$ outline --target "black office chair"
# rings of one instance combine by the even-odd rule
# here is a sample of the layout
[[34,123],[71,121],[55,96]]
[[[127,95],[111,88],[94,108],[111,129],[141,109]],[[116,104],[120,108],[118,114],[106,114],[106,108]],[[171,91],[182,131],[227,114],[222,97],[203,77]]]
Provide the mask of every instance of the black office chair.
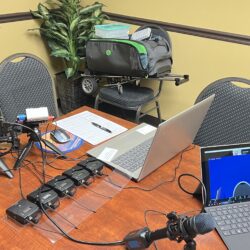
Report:
[[[135,123],[138,123],[140,118],[141,118],[151,111],[155,109],[157,110],[157,115],[160,123],[162,121],[161,117],[160,106],[158,99],[161,92],[163,80],[160,80],[159,85],[158,91],[154,92],[154,90],[150,88],[137,86],[135,82],[134,84],[129,83],[122,86],[122,93],[116,89],[118,87],[106,87],[100,88],[99,92],[95,100],[95,109],[98,109],[100,103],[103,102],[108,103],[120,108],[127,110],[131,110],[136,111]],[[155,106],[147,110],[142,113],[143,107],[151,103]]]
[[13,122],[16,120],[16,116],[21,113],[25,113],[26,108],[47,107],[50,115],[58,116],[58,109],[55,94],[55,90],[53,80],[46,66],[43,61],[34,55],[30,54],[19,53],[10,56],[0,63],[0,106],[6,121]]
[[[215,98],[193,143],[202,146],[220,145],[249,142],[250,140],[250,87],[250,80],[238,77],[231,77],[218,80],[208,85],[200,94],[196,100],[196,103],[215,93]],[[243,87],[237,85],[233,82],[245,83]]]

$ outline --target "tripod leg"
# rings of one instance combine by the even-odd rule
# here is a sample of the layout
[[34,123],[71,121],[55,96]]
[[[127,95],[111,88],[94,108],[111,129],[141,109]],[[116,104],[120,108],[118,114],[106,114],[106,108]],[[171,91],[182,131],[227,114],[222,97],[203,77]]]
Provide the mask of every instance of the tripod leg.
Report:
[[52,150],[57,154],[61,156],[63,158],[67,158],[67,156],[59,149],[53,144],[49,141],[45,139],[42,139],[42,141],[46,146]]
[[21,153],[18,157],[15,163],[14,168],[14,169],[18,169],[23,161],[26,157],[30,151],[33,145],[33,141],[29,140],[25,147],[23,148]]
[[12,172],[11,171],[7,166],[4,161],[0,159],[0,170],[4,172],[9,178],[13,178],[14,177]]

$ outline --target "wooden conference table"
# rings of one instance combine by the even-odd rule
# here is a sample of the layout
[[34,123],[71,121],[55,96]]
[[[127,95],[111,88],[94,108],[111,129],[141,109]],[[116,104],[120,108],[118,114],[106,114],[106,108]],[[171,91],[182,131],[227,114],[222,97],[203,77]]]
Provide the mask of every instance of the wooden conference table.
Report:
[[[98,209],[81,222],[77,229],[71,230],[70,235],[77,239],[91,241],[114,241],[121,240],[131,231],[145,227],[144,214],[144,210],[155,210],[167,213],[173,211],[180,213],[200,209],[201,205],[199,201],[180,190],[176,181],[164,184],[152,191],[147,192],[136,189],[122,189],[111,199],[109,199]],[[52,243],[47,235],[42,233],[33,226],[29,225],[22,227],[15,224],[6,218],[5,211],[6,209],[20,199],[19,175],[16,170],[14,179],[9,179],[4,176],[0,176],[0,250],[16,250],[23,249],[28,250],[39,249],[44,250],[48,249],[59,250],[69,249],[73,250],[80,249],[124,249],[123,246],[106,247],[83,245],[72,242],[62,237]],[[143,180],[139,184],[129,180],[125,186],[135,186],[145,188],[150,188],[163,181],[172,179],[174,173],[174,169],[177,165],[180,158],[179,154]],[[183,157],[177,172],[177,177],[182,173],[191,173],[197,176],[200,176],[199,163],[199,149],[197,146],[183,153]],[[211,249],[222,250],[226,248],[217,233],[214,231],[204,235],[200,235],[195,238],[198,250],[206,250]],[[21,172],[22,188],[24,196],[40,186],[36,177],[27,168],[22,168]],[[102,112],[86,107],[84,107],[66,115],[68,116],[83,111],[88,110],[102,116],[128,128],[135,126],[135,124]],[[152,212],[147,214],[147,221],[151,230],[159,229],[166,226],[166,217]],[[157,241],[157,249],[183,249],[184,242],[179,243],[166,239]],[[57,160],[53,162],[53,166],[58,168],[65,169],[73,167],[77,163],[73,161]],[[71,157],[79,157],[83,155],[85,151],[94,147],[86,142],[81,148],[68,154]],[[34,147],[28,158],[30,161],[41,161],[40,152]],[[198,184],[192,179],[186,178],[182,182],[193,191]],[[53,176],[60,175],[62,171],[51,168],[46,165],[46,174]],[[13,166],[14,160],[9,156],[4,158],[8,166]],[[103,181],[103,176],[96,179],[91,188]],[[70,205],[75,201],[65,198],[61,203]],[[79,195],[89,191],[78,188],[77,193]],[[42,167],[41,163],[37,162],[36,167],[42,171]],[[48,156],[48,161],[53,161],[54,156]],[[111,171],[105,167],[105,173]],[[152,243],[149,249],[155,249]],[[23,136],[22,141],[28,140]],[[57,209],[60,213],[61,206]]]

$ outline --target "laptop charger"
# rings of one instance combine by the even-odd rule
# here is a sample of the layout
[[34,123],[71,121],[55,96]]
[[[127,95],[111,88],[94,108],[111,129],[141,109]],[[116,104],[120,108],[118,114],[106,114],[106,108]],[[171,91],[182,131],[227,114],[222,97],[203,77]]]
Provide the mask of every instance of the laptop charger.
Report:
[[75,185],[73,181],[67,177],[62,175],[63,176],[57,176],[53,179],[44,184],[52,189],[60,196],[58,197],[72,196],[75,194],[76,190],[76,189]]
[[7,209],[6,212],[7,216],[20,223],[23,225],[27,224],[28,223],[33,223],[37,224],[39,221],[42,215],[42,213],[39,207],[35,204],[25,199],[22,199],[12,206]]
[[102,162],[93,157],[90,157],[76,164],[79,166],[80,166],[85,169],[89,171],[90,172],[92,176],[98,175],[101,176],[102,174],[102,172],[104,165]]
[[64,172],[63,171],[63,175],[67,176],[69,178],[73,181],[76,186],[85,185],[89,185],[90,183],[89,178],[90,180],[91,176],[90,172],[85,169],[81,166],[79,165],[77,165],[72,168]]
[[41,206],[46,210],[50,208],[51,209],[53,210],[59,207],[60,203],[58,194],[54,191],[51,187],[43,185],[38,189],[27,195],[27,199],[31,202],[36,204],[37,205],[41,208]]

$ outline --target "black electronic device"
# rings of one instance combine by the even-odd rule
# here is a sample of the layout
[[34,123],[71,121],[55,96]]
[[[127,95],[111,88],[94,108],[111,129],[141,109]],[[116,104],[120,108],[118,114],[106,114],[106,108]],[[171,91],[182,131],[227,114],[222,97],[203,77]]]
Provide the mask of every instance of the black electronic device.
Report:
[[51,139],[56,142],[59,143],[63,144],[68,142],[70,141],[70,137],[66,131],[60,128],[58,128],[56,129],[51,131],[50,134]]
[[[18,138],[18,132],[14,127],[13,125],[7,122],[5,122],[3,114],[0,108],[0,144],[3,143],[11,144],[11,148],[8,150],[4,152],[1,152],[1,145],[0,148],[0,157],[5,155],[11,152],[11,150],[15,150],[19,149],[20,143],[19,139]],[[10,178],[12,178],[14,177],[12,172],[8,167],[6,163],[1,159],[0,160],[0,170],[6,175]]]
[[82,167],[83,166],[77,165],[72,168],[62,173],[66,176],[73,180],[75,185],[77,186],[84,185],[89,185],[90,183],[89,179],[90,181],[91,176],[90,172]]
[[7,216],[20,223],[24,225],[30,222],[33,223],[37,224],[39,221],[42,215],[42,213],[39,207],[35,204],[25,199],[22,199],[12,206],[7,209],[6,212]]
[[215,228],[215,223],[210,214],[202,213],[196,216],[191,217],[183,216],[179,216],[174,212],[167,214],[168,221],[166,227],[152,232],[147,227],[131,232],[125,237],[124,241],[127,249],[132,250],[138,250],[145,249],[149,247],[153,241],[165,238],[179,242],[183,240],[187,243],[184,247],[185,250],[196,250],[196,243],[193,239],[199,234],[205,234],[211,231]]
[[63,175],[59,176],[57,176],[53,179],[44,184],[47,186],[48,186],[54,190],[59,196],[60,197],[68,196],[72,196],[74,195],[76,191],[76,187],[73,181],[69,178]]
[[[49,116],[45,119],[46,118],[39,120],[28,120],[27,115],[21,114],[17,115],[17,119],[16,123],[19,123],[22,128],[22,132],[27,134],[29,138],[28,142],[24,147],[18,156],[18,157],[14,165],[14,169],[18,169],[25,158],[26,158],[35,142],[43,143],[44,144],[54,152],[63,158],[67,158],[65,154],[58,148],[52,143],[48,140],[42,138],[40,129],[39,128],[39,124],[44,122],[51,121],[55,118],[53,116]],[[27,108],[26,111],[27,113]]]
[[40,207],[41,209],[41,205],[44,209],[49,209],[49,208],[54,210],[55,209],[60,205],[59,197],[58,195],[51,187],[43,185],[44,186],[42,186],[31,193],[27,195],[27,199],[33,203],[34,203]]
[[102,171],[104,166],[103,162],[100,161],[94,157],[90,157],[76,164],[78,165],[89,171],[93,176],[97,175],[101,176],[102,175]]

